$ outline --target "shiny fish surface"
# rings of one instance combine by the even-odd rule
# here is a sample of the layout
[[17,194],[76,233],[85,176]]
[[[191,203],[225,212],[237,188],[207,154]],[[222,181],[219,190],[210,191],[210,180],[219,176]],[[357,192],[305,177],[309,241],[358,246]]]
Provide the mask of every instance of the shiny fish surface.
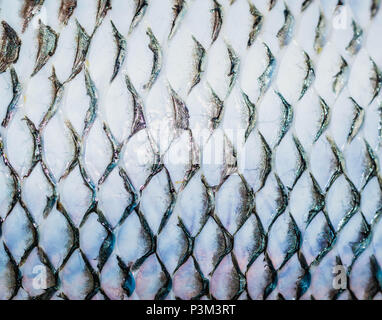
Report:
[[104,300],[171,299],[247,299],[260,300],[382,299],[382,176],[379,168],[382,157],[382,50],[381,46],[382,16],[378,0],[0,0],[0,299]]

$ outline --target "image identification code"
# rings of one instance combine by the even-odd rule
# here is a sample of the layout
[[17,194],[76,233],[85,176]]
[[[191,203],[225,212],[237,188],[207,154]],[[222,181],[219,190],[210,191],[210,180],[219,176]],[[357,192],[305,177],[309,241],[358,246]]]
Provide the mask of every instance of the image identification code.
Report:
[[146,312],[147,315],[167,315],[176,318],[181,314],[198,315],[234,315],[236,305],[232,304],[222,305],[224,304],[214,304],[210,305],[200,304],[192,304],[188,307],[164,306],[159,306],[153,303],[153,306],[147,307]]

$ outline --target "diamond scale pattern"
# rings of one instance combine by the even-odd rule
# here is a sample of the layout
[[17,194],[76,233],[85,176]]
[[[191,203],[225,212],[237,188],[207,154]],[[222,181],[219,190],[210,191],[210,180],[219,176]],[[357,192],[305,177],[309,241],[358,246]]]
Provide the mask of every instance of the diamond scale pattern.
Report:
[[[237,0],[154,0],[42,1],[17,0],[1,5],[2,35],[0,53],[0,208],[0,299],[382,299],[381,217],[382,187],[380,168],[382,129],[381,113],[382,59],[379,41],[382,19],[378,0],[353,1]],[[346,270],[346,284],[339,289],[333,285],[333,268],[339,266]]]

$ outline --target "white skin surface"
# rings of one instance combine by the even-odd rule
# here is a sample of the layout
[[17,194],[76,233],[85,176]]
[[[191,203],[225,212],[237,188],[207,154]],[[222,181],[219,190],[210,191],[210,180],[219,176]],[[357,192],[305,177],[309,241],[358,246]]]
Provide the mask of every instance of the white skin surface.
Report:
[[[1,232],[0,249],[0,299],[23,299],[40,295],[42,291],[33,287],[33,266],[43,263],[37,253],[37,246],[43,250],[60,279],[60,286],[51,298],[104,299],[103,292],[95,292],[92,271],[99,277],[104,294],[113,299],[152,299],[165,288],[169,276],[173,284],[163,299],[192,298],[202,291],[202,278],[209,280],[209,295],[201,298],[229,299],[237,295],[241,298],[296,299],[297,287],[307,262],[312,281],[301,299],[332,299],[332,269],[340,259],[345,268],[352,266],[348,288],[337,298],[346,299],[353,293],[359,299],[369,298],[367,289],[373,276],[370,258],[374,255],[378,264],[382,265],[380,250],[382,231],[377,217],[382,199],[379,177],[381,98],[378,90],[382,58],[379,41],[382,12],[370,19],[371,1],[348,0],[341,10],[333,0],[314,1],[302,12],[300,0],[277,1],[273,9],[269,11],[269,1],[218,0],[221,9],[222,25],[216,41],[212,41],[216,3],[211,0],[187,0],[173,26],[175,2],[171,0],[150,0],[135,28],[129,30],[136,8],[136,1],[113,0],[100,25],[95,31],[98,1],[79,1],[66,26],[58,21],[59,1],[47,0],[22,33],[23,20],[19,14],[25,2],[1,0],[0,17],[16,31],[22,43],[18,60],[12,64],[21,87],[21,94],[8,127],[1,127],[0,202]],[[39,20],[59,34],[56,51],[36,75],[31,77],[37,55]],[[76,20],[91,38],[89,48],[75,77],[69,81],[76,55],[78,29]],[[0,75],[0,121],[4,118],[13,95],[10,68]],[[111,21],[126,41],[126,56],[115,79],[111,82],[117,51]],[[54,66],[58,82],[63,83],[63,95],[44,127],[38,127],[55,98],[51,79]],[[264,19],[254,42],[248,47],[249,34],[255,26],[250,2]],[[125,277],[118,256],[134,278],[136,288],[130,297],[123,288]],[[353,20],[362,31],[359,51],[346,49],[353,38]],[[365,224],[371,241],[357,257],[352,244],[362,241]],[[154,54],[147,31],[149,27],[158,42],[161,59],[154,66]],[[23,287],[14,292],[13,259],[21,272]],[[248,265],[259,245],[257,235],[267,236],[266,248]],[[203,65],[197,66],[196,39],[205,51]],[[290,12],[291,34],[284,34],[286,9]],[[31,136],[25,117],[40,131],[35,137]],[[323,34],[316,34],[320,15],[324,18]],[[245,139],[252,110],[255,125]],[[239,276],[246,278],[246,290],[240,293]],[[272,72],[262,78],[265,85],[261,93],[261,75],[271,67]],[[317,267],[310,264],[327,249]],[[307,58],[314,70],[309,83]],[[270,67],[267,46],[275,59]],[[327,120],[323,118],[323,100],[327,106]],[[155,80],[150,88],[144,87],[153,75]],[[248,110],[245,94],[254,107]],[[277,283],[272,284],[272,273],[277,273]],[[314,48],[320,35],[322,48]],[[171,88],[182,102],[174,101]],[[371,298],[380,298],[380,293],[372,292]],[[267,286],[270,290],[268,298],[263,296]],[[127,88],[127,76],[134,88]],[[199,79],[191,91],[192,80]],[[337,242],[328,248],[335,235]],[[104,258],[105,265],[101,269],[99,262]],[[300,97],[305,83],[307,91]],[[41,155],[36,145],[41,143]],[[39,237],[34,236],[33,224]],[[348,65],[341,71],[343,61]]]

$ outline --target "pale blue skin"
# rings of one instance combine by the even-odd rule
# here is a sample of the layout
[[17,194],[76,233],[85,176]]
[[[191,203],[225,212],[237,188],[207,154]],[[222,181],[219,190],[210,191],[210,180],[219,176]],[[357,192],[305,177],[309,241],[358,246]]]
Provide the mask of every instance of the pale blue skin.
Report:
[[[211,0],[187,0],[178,16],[174,16],[172,0],[151,0],[132,25],[137,3],[133,1],[113,0],[104,18],[96,21],[98,1],[79,1],[66,26],[58,20],[60,1],[46,1],[22,33],[23,19],[19,16],[24,2],[1,0],[0,15],[17,33],[22,43],[18,60],[12,66],[16,72],[21,93],[8,124],[0,129],[0,299],[133,299],[333,299],[381,299],[375,279],[381,266],[382,225],[379,216],[382,200],[380,173],[382,57],[379,41],[382,19],[380,10],[370,19],[371,1],[346,1],[344,8],[335,8],[335,1],[314,1],[301,11],[302,0],[277,1],[270,11],[268,0],[252,1],[264,19],[254,42],[247,46],[253,20],[247,0],[220,0],[223,21],[216,40],[212,42],[215,3]],[[56,51],[32,78],[37,55],[39,19],[59,35]],[[13,97],[11,72],[0,73],[0,121],[6,117],[7,108]],[[118,51],[111,22],[126,41],[126,56],[114,75]],[[352,20],[362,29],[359,51],[346,49],[354,38]],[[148,30],[154,35],[161,53],[160,65],[154,65]],[[63,84],[63,99],[57,99],[52,82],[53,66],[59,82]],[[88,51],[77,44],[79,25],[90,38]],[[195,49],[196,40],[205,51],[201,71],[195,66],[200,60]],[[343,272],[347,272],[346,285],[341,290],[336,282]],[[320,13],[326,21],[317,29]],[[285,4],[291,16],[285,21]]]

